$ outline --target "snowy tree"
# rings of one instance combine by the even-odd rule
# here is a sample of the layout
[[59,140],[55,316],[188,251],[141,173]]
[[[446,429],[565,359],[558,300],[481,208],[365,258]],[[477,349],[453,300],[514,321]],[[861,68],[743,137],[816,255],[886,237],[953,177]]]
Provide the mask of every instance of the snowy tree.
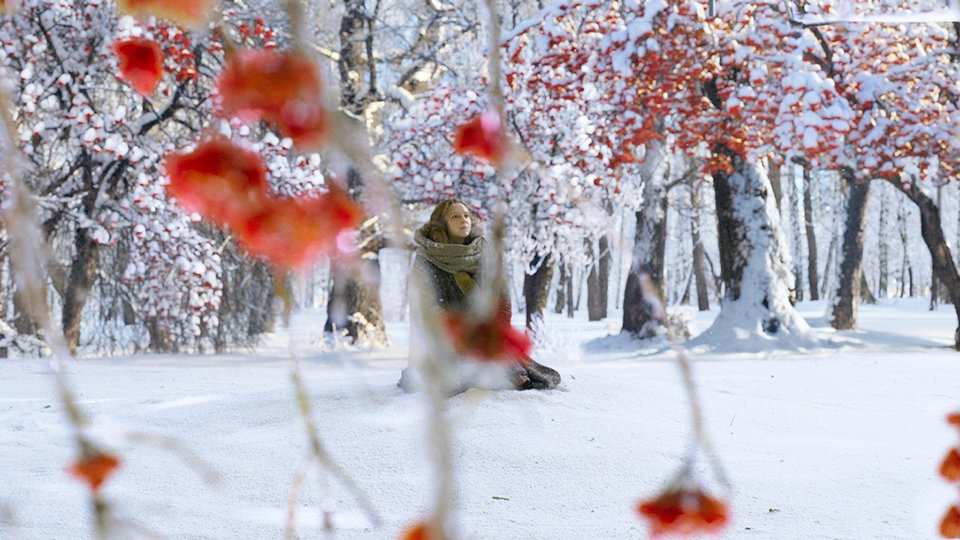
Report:
[[[24,2],[17,12],[3,18],[0,28],[6,72],[11,74],[20,115],[17,119],[22,148],[32,162],[26,179],[38,197],[46,233],[60,262],[54,265],[52,285],[61,298],[62,325],[73,351],[81,344],[81,319],[89,297],[102,314],[117,314],[117,304],[131,306],[150,339],[140,345],[162,350],[218,344],[222,347],[249,338],[247,330],[228,336],[218,332],[224,289],[223,253],[240,255],[220,234],[198,227],[195,218],[170,205],[163,184],[163,156],[207,130],[220,130],[246,141],[264,154],[279,192],[289,186],[321,185],[320,163],[289,155],[291,144],[268,131],[210,119],[215,106],[208,96],[224,58],[220,41],[211,35],[199,35],[150,18],[141,23],[128,16],[118,18],[113,4],[45,1]],[[156,78],[154,91],[121,79],[125,57],[119,46],[135,39],[155,44],[164,57],[155,73],[141,69]],[[225,9],[238,42],[271,48],[279,37],[251,13]],[[109,273],[98,262],[106,256],[120,265]],[[257,308],[264,318],[268,304]],[[243,295],[243,289],[235,288],[229,293]],[[90,331],[95,323],[84,317]],[[120,297],[103,296],[109,290]],[[236,309],[227,318],[241,315]]]

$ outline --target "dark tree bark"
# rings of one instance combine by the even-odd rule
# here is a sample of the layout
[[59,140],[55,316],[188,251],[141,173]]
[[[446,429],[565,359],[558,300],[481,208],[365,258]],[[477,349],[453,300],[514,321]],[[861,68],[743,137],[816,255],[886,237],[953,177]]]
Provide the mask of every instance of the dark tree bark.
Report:
[[648,157],[641,174],[644,181],[643,203],[640,210],[636,212],[636,224],[632,262],[626,281],[624,293],[622,332],[627,332],[640,339],[650,338],[657,335],[661,325],[651,312],[641,289],[641,277],[644,273],[649,277],[659,297],[663,299],[664,287],[664,258],[666,239],[667,194],[662,175],[656,170],[663,155],[663,144],[655,143],[648,147]]
[[373,35],[372,28],[373,21],[367,14],[363,0],[344,0],[344,9],[339,30],[340,54],[338,61],[341,106],[354,115],[360,116],[369,104],[380,99],[377,87],[376,70],[376,63],[371,61],[371,52]]
[[23,335],[34,335],[37,331],[37,326],[30,315],[26,300],[20,288],[15,286],[13,294],[13,316],[14,314],[13,326],[17,333]]
[[556,291],[556,300],[554,308],[554,313],[559,314],[563,312],[567,303],[567,289],[570,285],[569,284],[570,278],[568,273],[567,264],[562,258],[558,257],[559,261],[559,273]]
[[[6,258],[4,252],[0,250],[0,323],[6,322],[8,314],[8,304],[9,292],[12,287],[8,286],[5,269],[6,265]],[[0,345],[0,359],[8,357],[8,347]],[[2,221],[0,221],[0,237],[3,237],[4,229]],[[0,330],[0,341],[8,337]]]
[[[335,328],[345,330],[348,337],[355,341],[362,340],[378,344],[386,344],[386,335],[379,292],[380,274],[379,260],[366,258],[361,264],[360,272],[362,279],[349,276],[338,275],[334,277],[334,287],[328,302],[327,313],[328,317],[324,327],[324,332],[331,332]],[[337,289],[342,284],[343,289]]]
[[567,276],[566,284],[567,316],[569,318],[574,318],[575,314],[574,293],[574,273],[572,264],[568,263],[566,264]]
[[812,182],[809,167],[804,166],[803,169],[803,196],[804,218],[808,255],[808,280],[811,300],[819,300],[818,277],[817,248],[816,236],[814,224],[812,197]]
[[[74,251],[66,288],[61,316],[62,329],[70,355],[76,355],[80,339],[81,323],[81,315],[89,292],[95,282],[98,259],[98,250],[87,228],[78,228],[74,235]],[[98,193],[95,187],[93,172],[88,158],[87,163],[82,170],[82,177],[86,192],[80,204],[86,216],[93,216]]]
[[74,244],[75,252],[69,276],[62,314],[62,329],[71,355],[76,355],[80,339],[81,321],[81,314],[89,292],[95,281],[98,255],[96,246],[89,234],[88,229],[80,229],[75,232]]
[[[899,227],[898,227],[903,257],[901,266],[899,298],[903,298],[908,290],[907,281],[909,273],[909,297],[913,297],[913,277],[912,268],[907,247],[908,243],[907,228],[905,212],[902,201],[898,201],[897,219]],[[894,186],[899,190],[899,186]]]
[[691,268],[686,280],[685,281],[685,285],[683,288],[683,293],[679,301],[680,305],[684,305],[685,306],[690,305],[690,300],[692,285],[694,278],[692,268]]
[[881,190],[880,214],[879,218],[878,253],[879,272],[878,280],[877,295],[881,298],[886,298],[888,293],[889,252],[888,245],[887,236],[889,217],[888,218],[889,210],[888,198],[885,190]]
[[861,266],[860,279],[861,284],[860,289],[860,302],[868,304],[876,304],[877,300],[873,293],[871,292],[868,280],[864,271]]
[[[827,295],[831,282],[831,278],[834,277],[834,262],[837,255],[839,239],[839,212],[834,212],[834,217],[833,226],[831,227],[830,240],[827,251],[827,256],[820,288],[820,296]],[[833,188],[834,201],[840,201],[842,197],[842,193],[839,187],[839,181]]]
[[650,178],[644,189],[644,202],[637,214],[637,227],[633,242],[633,257],[623,294],[623,325],[622,332],[629,332],[638,338],[643,339],[656,336],[661,324],[650,311],[640,286],[641,275],[648,275],[659,296],[663,299],[663,264],[667,241],[667,196],[662,181]]
[[700,197],[698,188],[694,186],[691,193],[691,198],[693,213],[693,224],[691,232],[693,248],[693,270],[695,279],[699,311],[706,311],[710,310],[709,295],[707,284],[707,271],[705,261],[705,250],[700,235]]
[[553,267],[552,255],[535,255],[530,267],[536,269],[531,273],[525,273],[523,283],[523,290],[526,310],[526,327],[531,328],[534,318],[538,317],[542,319],[549,295],[549,288],[552,277]]
[[770,165],[768,174],[778,213],[782,216],[782,194],[781,171],[781,167],[777,165]]
[[891,183],[902,190],[917,206],[920,212],[921,228],[921,235],[930,252],[933,263],[934,276],[939,279],[956,312],[958,320],[958,326],[954,336],[954,347],[960,351],[960,277],[944,236],[941,223],[940,208],[914,182],[907,186],[901,186],[898,179],[888,179]]
[[584,283],[586,274],[582,270],[582,268],[578,268],[578,272],[575,274],[571,274],[571,276],[577,275],[576,284],[573,289],[576,295],[574,305],[574,310],[580,310],[581,300],[583,296]]
[[843,176],[848,185],[849,193],[846,210],[845,229],[843,235],[839,265],[839,278],[835,290],[831,321],[831,327],[840,330],[855,329],[857,324],[857,309],[861,291],[861,265],[863,248],[866,206],[870,186],[869,181],[857,183],[851,171],[845,170]]
[[[934,311],[941,299],[940,282],[937,276],[936,271],[933,265],[937,263],[932,263],[931,272],[930,302],[929,307],[929,311]],[[937,189],[936,208],[942,208],[942,187],[938,187]]]
[[[386,334],[379,288],[380,280],[380,268],[378,256],[382,243],[378,226],[374,224],[367,230],[361,230],[362,243],[360,271],[348,274],[334,273],[332,290],[328,298],[327,317],[324,327],[324,332],[332,332],[334,328],[345,330],[348,336],[355,341],[361,339],[377,344],[386,344]],[[362,183],[355,169],[348,171],[348,191],[355,200],[362,200]]]
[[729,336],[717,336],[716,331],[730,332],[734,328],[754,328],[753,324],[766,335],[775,335],[784,331],[788,333],[806,329],[806,324],[793,307],[790,291],[794,284],[784,281],[785,277],[791,278],[789,257],[776,221],[772,214],[775,210],[768,180],[738,152],[721,144],[714,148],[714,153],[726,159],[731,165],[731,171],[720,170],[712,175],[716,204],[721,274],[725,291],[721,312],[705,336],[714,339],[725,339]]
[[[387,343],[381,301],[379,292],[380,270],[378,254],[383,242],[378,238],[370,238],[381,234],[375,223],[369,230],[361,231],[363,249],[361,256],[361,270],[354,275],[334,274],[333,287],[328,300],[327,312],[328,316],[323,331],[330,332],[335,327],[346,330],[348,336],[355,340],[362,338],[374,343]],[[345,0],[339,33],[340,53],[338,68],[340,75],[340,103],[345,110],[355,117],[361,117],[371,103],[381,100],[377,86],[376,63],[372,61],[373,18],[368,16],[363,0]],[[363,201],[363,182],[357,170],[351,168],[347,175],[348,190],[354,201]]]
[[803,270],[800,263],[803,259],[802,250],[803,227],[801,217],[803,213],[802,200],[802,194],[799,193],[791,175],[791,179],[784,188],[786,192],[786,204],[790,210],[790,217],[789,226],[793,241],[791,245],[793,263],[791,268],[794,278],[795,288],[793,297],[798,301],[804,300]]
[[609,284],[609,277],[612,257],[609,247],[609,241],[605,233],[598,239],[598,253],[594,255],[595,263],[591,265],[587,280],[588,321],[600,321],[607,316]]

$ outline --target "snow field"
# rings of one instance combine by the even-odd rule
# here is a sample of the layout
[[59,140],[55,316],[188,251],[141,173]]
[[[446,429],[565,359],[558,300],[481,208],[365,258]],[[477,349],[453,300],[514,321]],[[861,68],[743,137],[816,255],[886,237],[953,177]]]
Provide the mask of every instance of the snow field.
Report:
[[[256,352],[221,356],[137,356],[83,359],[70,363],[70,376],[99,438],[122,457],[124,465],[104,489],[119,518],[133,521],[163,538],[281,538],[292,479],[308,450],[290,381],[290,349],[296,352],[315,407],[314,416],[328,450],[365,491],[384,522],[378,529],[367,523],[350,493],[331,477],[313,470],[300,498],[298,529],[303,538],[322,538],[320,509],[331,509],[341,538],[396,538],[406,525],[429,513],[431,485],[422,396],[402,394],[394,385],[405,360],[405,323],[389,323],[393,345],[386,350],[323,352],[315,337],[323,322],[320,313],[301,313],[288,331],[272,337]],[[692,356],[711,436],[733,487],[727,495],[735,518],[722,537],[734,539],[935,539],[936,522],[958,494],[937,477],[936,468],[957,435],[944,421],[944,414],[959,407],[960,355],[948,348],[955,321],[948,306],[931,314],[920,301],[861,307],[862,331],[838,333],[822,328],[823,303],[803,304],[800,311],[823,338],[825,348],[803,355],[773,350],[748,354],[725,354],[722,344]],[[638,498],[655,494],[674,471],[691,440],[687,405],[673,357],[660,343],[641,347],[619,338],[601,338],[615,330],[617,317],[596,323],[550,315],[547,319],[549,356],[534,356],[561,371],[565,381],[559,390],[544,392],[468,392],[448,400],[453,425],[460,526],[468,539],[622,539],[647,537],[647,528],[632,511]],[[63,472],[75,454],[44,360],[17,359],[0,361],[0,537],[18,539],[91,538],[93,534],[85,488]],[[215,470],[220,480],[212,486],[180,453],[132,439],[144,431],[174,438]],[[693,333],[703,330],[715,312],[692,317]],[[707,484],[717,488],[705,460],[697,467]]]

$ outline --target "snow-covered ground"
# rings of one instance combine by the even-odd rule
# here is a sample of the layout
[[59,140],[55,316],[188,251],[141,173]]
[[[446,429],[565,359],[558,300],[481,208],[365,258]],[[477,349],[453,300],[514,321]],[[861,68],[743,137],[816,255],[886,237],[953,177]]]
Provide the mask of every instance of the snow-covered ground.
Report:
[[[314,472],[301,495],[299,530],[303,538],[320,537],[320,508],[334,509],[340,538],[395,538],[406,525],[430,512],[430,484],[422,396],[402,394],[394,385],[405,362],[406,325],[391,322],[392,347],[379,351],[324,352],[316,339],[323,322],[318,313],[296,315],[290,329],[272,337],[254,353],[217,356],[140,356],[83,359],[70,363],[70,377],[99,434],[125,462],[103,490],[120,518],[135,522],[162,538],[281,538],[291,482],[308,449],[290,382],[291,355],[297,355],[315,407],[317,426],[331,454],[357,479],[383,520],[380,528],[369,527],[360,516],[357,503],[337,481]],[[723,349],[692,354],[711,435],[733,486],[728,496],[734,517],[724,537],[742,539],[934,539],[938,519],[959,494],[938,478],[936,467],[959,435],[944,422],[945,413],[960,408],[960,354],[949,348],[956,322],[949,305],[930,313],[922,300],[861,307],[861,331],[835,334],[822,323],[823,303],[802,304],[802,313],[829,346],[802,354],[780,351],[728,355]],[[562,388],[545,392],[468,392],[448,400],[454,427],[459,519],[468,539],[619,539],[647,537],[647,529],[632,510],[638,497],[654,495],[677,466],[691,438],[687,404],[672,354],[661,347],[644,348],[615,337],[618,317],[597,323],[551,315],[547,322],[550,337],[535,356],[563,373]],[[0,537],[19,539],[90,538],[93,533],[85,488],[64,473],[75,452],[44,360],[0,360]],[[144,432],[175,438],[219,474],[213,485],[179,453],[142,441]],[[708,326],[715,312],[693,316],[694,334]]]

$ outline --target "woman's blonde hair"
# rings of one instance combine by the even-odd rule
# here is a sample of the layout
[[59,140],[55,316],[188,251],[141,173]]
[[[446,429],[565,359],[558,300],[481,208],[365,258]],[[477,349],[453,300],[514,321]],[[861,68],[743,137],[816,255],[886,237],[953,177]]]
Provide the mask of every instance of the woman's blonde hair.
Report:
[[448,209],[454,204],[461,204],[466,208],[470,218],[471,224],[471,229],[470,233],[463,243],[469,243],[478,237],[482,236],[482,228],[479,220],[474,213],[466,203],[458,199],[452,198],[440,202],[436,205],[431,213],[429,220],[422,228],[424,235],[428,238],[436,242],[447,243],[451,243],[446,225],[445,216]]

